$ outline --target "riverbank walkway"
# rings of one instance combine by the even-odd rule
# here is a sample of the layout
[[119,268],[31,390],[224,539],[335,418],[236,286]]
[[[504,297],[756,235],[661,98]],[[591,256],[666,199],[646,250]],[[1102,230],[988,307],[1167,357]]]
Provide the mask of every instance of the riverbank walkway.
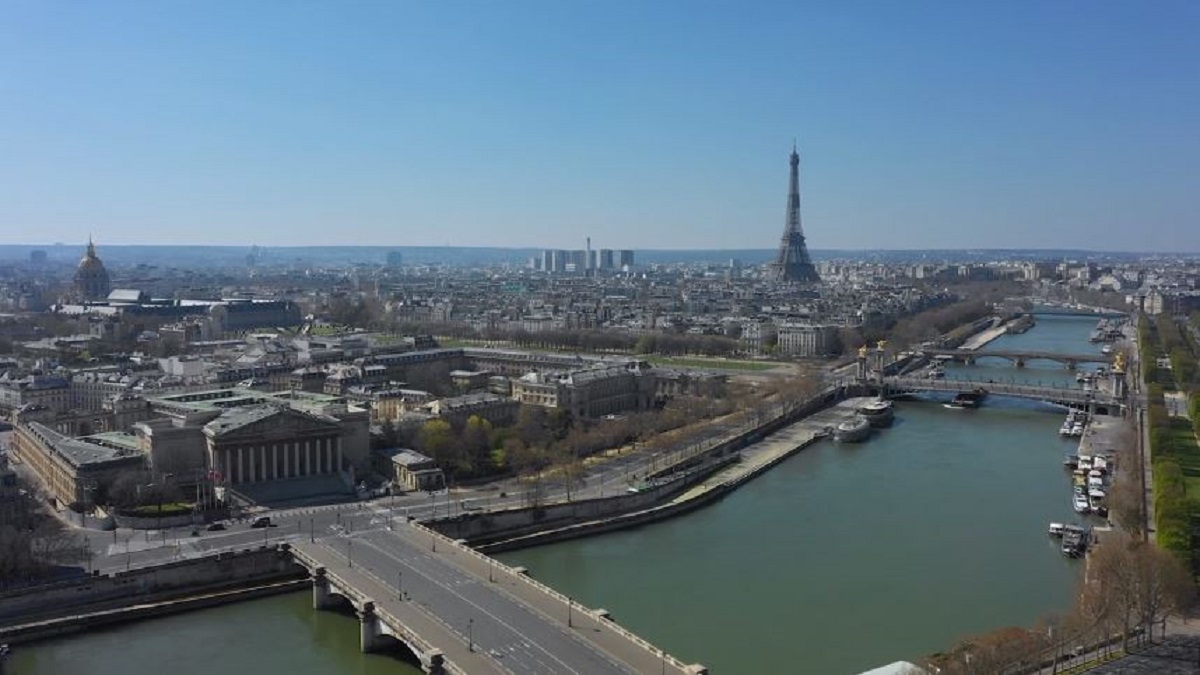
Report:
[[1008,326],[1010,322],[1003,322],[999,325],[991,327],[980,332],[963,342],[959,349],[970,351],[976,350],[988,344],[1002,335],[1006,334]]
[[728,484],[738,484],[762,472],[819,438],[827,435],[830,428],[855,415],[855,409],[874,398],[849,398],[831,407],[804,418],[740,450],[740,461],[718,472],[675,497],[671,502],[675,504],[685,503],[701,497],[708,492]]

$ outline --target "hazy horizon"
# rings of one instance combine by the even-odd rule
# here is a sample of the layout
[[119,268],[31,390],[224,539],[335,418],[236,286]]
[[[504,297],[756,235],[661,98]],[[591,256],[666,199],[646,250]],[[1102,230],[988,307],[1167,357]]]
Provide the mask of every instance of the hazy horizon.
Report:
[[799,141],[803,226],[813,251],[1025,250],[1200,251],[1200,224],[1193,195],[1200,172],[1200,83],[1193,64],[1200,62],[1200,4],[1166,1],[1147,8],[1125,3],[861,3],[853,5],[691,2],[566,4],[551,1],[351,4],[165,3],[131,0],[118,4],[10,2],[0,29],[0,148],[0,241],[21,244],[46,242],[155,245],[581,248],[588,235],[594,248],[653,250],[772,249],[784,228],[788,152]]

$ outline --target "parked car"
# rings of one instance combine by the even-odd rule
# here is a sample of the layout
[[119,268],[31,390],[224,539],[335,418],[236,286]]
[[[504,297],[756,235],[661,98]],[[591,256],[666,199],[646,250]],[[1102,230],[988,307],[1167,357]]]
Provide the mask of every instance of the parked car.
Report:
[[220,522],[214,522],[207,525],[206,530],[209,531],[222,531],[226,529],[224,523]]
[[262,516],[255,519],[251,524],[250,528],[265,528],[272,527],[273,525],[269,516]]

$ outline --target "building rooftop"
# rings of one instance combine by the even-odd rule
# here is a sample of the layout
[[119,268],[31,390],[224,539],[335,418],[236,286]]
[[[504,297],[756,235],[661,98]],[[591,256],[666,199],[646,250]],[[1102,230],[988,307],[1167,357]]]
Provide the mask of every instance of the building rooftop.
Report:
[[408,467],[421,465],[427,463],[433,463],[433,459],[410,449],[402,448],[392,451],[391,457],[391,461],[395,464]]
[[223,411],[219,417],[205,424],[205,431],[214,436],[226,434],[276,416],[284,415],[293,416],[303,416],[315,421],[323,422],[335,428],[338,423],[336,418],[296,409],[280,404],[265,403],[256,405],[234,408]]
[[143,456],[139,450],[124,443],[113,443],[89,442],[86,437],[82,439],[71,438],[39,423],[35,422],[27,424],[28,431],[52,451],[76,468],[93,465],[119,461],[142,460]]

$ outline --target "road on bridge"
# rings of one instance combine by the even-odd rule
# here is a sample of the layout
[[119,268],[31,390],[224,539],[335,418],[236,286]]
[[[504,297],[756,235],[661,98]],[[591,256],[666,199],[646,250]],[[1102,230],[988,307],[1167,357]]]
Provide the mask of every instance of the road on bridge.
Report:
[[[444,652],[447,659],[467,672],[477,672],[465,663],[478,661],[482,654],[490,660],[489,673],[498,670],[520,674],[661,672],[663,657],[627,640],[579,605],[570,607],[555,596],[542,592],[505,565],[494,563],[423,529],[402,523],[395,531],[373,530],[294,545],[324,564],[331,574],[352,582],[356,590],[376,601],[376,606],[405,621],[414,616],[424,621],[425,629],[410,625],[424,639]],[[683,672],[667,662],[667,673]],[[429,635],[431,619],[440,627]]]

